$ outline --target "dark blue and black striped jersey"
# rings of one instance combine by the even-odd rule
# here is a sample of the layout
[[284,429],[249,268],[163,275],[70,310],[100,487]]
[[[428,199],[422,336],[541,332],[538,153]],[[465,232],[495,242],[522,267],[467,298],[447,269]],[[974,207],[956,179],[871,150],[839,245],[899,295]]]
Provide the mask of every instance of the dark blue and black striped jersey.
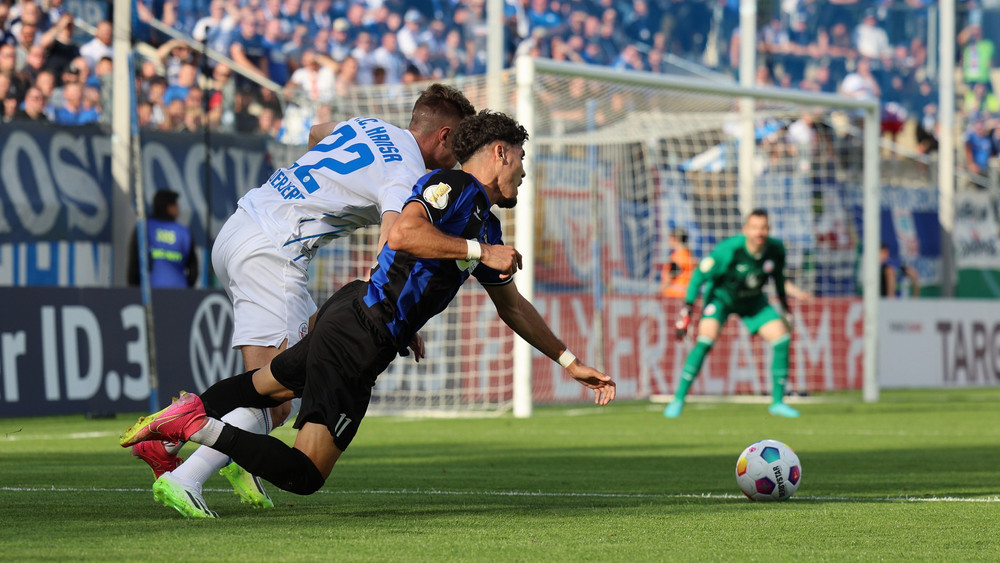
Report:
[[[401,351],[406,348],[412,337],[430,318],[444,310],[457,293],[461,285],[472,275],[483,285],[503,285],[512,281],[512,277],[500,279],[500,272],[482,265],[478,260],[422,259],[403,251],[394,251],[386,244],[378,254],[378,263],[372,272],[369,286],[364,300],[368,316],[379,325],[385,326]],[[493,245],[503,245],[500,220],[490,212],[491,204],[483,187],[475,177],[460,170],[437,170],[420,177],[405,205],[415,201],[423,205],[432,223],[445,234]]]

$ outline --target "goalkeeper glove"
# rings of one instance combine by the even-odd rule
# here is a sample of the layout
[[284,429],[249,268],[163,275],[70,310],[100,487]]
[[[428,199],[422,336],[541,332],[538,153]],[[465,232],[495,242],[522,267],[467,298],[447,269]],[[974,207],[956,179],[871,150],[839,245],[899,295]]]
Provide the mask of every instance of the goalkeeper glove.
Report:
[[691,308],[688,304],[681,308],[679,319],[675,322],[675,334],[677,340],[683,340],[687,337],[688,331],[691,321]]

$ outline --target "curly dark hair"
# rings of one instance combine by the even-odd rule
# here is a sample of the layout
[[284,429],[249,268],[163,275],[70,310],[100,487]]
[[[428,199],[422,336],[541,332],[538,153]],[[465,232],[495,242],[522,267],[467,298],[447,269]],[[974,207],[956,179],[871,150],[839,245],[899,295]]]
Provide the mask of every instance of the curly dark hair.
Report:
[[475,114],[475,108],[462,92],[450,86],[438,83],[434,83],[422,92],[414,104],[411,116],[410,130],[424,132],[434,130],[441,126],[441,120],[452,120],[459,121]]
[[528,134],[524,127],[511,117],[505,114],[484,109],[474,116],[468,117],[461,122],[453,134],[451,142],[453,154],[460,163],[464,163],[483,147],[492,142],[501,141],[513,146],[523,145],[528,138]]

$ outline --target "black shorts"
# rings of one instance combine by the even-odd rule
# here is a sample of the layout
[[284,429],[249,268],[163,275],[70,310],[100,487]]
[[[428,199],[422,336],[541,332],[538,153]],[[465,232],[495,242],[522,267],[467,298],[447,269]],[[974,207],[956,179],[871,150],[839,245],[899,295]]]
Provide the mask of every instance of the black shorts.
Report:
[[385,370],[397,354],[397,348],[390,338],[365,316],[361,309],[364,305],[362,300],[367,288],[367,282],[356,281],[347,285],[333,295],[320,309],[313,330],[302,340],[272,360],[271,371],[278,382],[303,399],[294,427],[300,429],[306,421],[327,426],[337,447],[342,451],[351,443],[366,412],[377,376]]

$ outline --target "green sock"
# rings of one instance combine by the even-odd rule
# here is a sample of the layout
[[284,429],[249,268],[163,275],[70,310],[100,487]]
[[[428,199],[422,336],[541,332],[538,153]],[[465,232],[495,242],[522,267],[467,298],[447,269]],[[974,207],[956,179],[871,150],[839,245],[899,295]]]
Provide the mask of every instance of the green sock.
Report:
[[772,374],[772,403],[782,403],[788,374],[789,362],[790,334],[785,334],[771,343],[773,349],[772,364],[771,368]]
[[687,394],[691,385],[698,375],[702,366],[703,362],[714,343],[714,340],[707,338],[699,337],[695,346],[689,354],[685,362],[675,395],[675,400],[683,401]]

